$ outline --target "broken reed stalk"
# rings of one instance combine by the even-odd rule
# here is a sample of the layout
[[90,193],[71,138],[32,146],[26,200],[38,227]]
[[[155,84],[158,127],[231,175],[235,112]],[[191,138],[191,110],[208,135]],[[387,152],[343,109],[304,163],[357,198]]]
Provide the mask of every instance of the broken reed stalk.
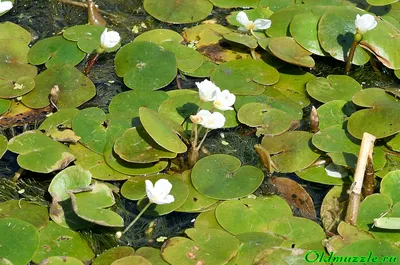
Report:
[[374,170],[373,166],[372,153],[370,158],[370,156],[368,156],[368,161],[366,166],[366,170],[364,178],[363,189],[362,191],[363,197],[366,197],[374,193]]
[[361,194],[366,168],[368,162],[368,158],[372,158],[372,153],[376,137],[368,133],[364,133],[362,140],[359,154],[358,159],[354,176],[354,181],[350,188],[349,193],[349,201],[346,214],[345,221],[350,224],[355,226],[357,221],[358,213],[360,204]]

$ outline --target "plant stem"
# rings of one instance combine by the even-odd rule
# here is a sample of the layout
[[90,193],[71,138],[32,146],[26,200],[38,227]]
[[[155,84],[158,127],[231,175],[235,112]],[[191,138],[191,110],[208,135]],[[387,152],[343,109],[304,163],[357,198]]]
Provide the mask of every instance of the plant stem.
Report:
[[84,73],[86,76],[89,75],[90,72],[93,67],[99,56],[99,54],[97,53],[93,55],[92,55],[85,69]]
[[[58,2],[59,2],[72,5],[85,8],[88,8],[88,4],[87,3],[77,2],[79,1],[67,0],[58,0]],[[99,12],[109,16],[111,16],[115,17],[115,15],[111,13],[107,12],[103,10],[99,9]]]
[[211,130],[207,128],[205,134],[202,139],[198,146],[194,149],[196,149],[196,151],[200,150],[200,149],[202,145],[205,140],[206,136],[207,138],[208,132]]
[[349,55],[346,62],[345,71],[346,74],[349,74],[351,67],[351,63],[353,59],[356,47],[357,47],[358,42],[355,40],[354,39],[350,49]]
[[364,10],[368,12],[372,6],[370,5],[372,4],[367,4],[369,5],[365,8],[366,9]]
[[148,207],[153,203],[149,201],[149,202],[136,217],[125,229],[122,233],[123,234],[125,234],[137,221],[148,208]]

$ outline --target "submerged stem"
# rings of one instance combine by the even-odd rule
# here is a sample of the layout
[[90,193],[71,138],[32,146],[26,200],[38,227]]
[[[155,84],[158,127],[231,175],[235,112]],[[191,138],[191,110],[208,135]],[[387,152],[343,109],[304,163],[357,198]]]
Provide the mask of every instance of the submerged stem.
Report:
[[352,61],[358,44],[361,40],[362,39],[362,35],[361,34],[357,32],[354,36],[354,39],[350,49],[348,58],[347,59],[345,69],[345,73],[347,74],[350,72],[351,66]]
[[207,138],[208,132],[211,130],[207,128],[205,134],[202,139],[198,146],[194,149],[196,149],[196,151],[200,150],[200,149],[202,145],[205,140],[206,136]]
[[149,202],[136,217],[125,229],[122,233],[123,234],[125,234],[137,221],[148,208],[152,203],[150,200]]

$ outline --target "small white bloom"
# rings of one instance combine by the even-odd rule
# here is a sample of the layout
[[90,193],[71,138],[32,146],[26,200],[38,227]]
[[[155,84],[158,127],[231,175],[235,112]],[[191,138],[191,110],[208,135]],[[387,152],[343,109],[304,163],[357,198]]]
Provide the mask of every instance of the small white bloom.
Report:
[[232,106],[235,102],[236,98],[234,94],[231,93],[227,90],[223,90],[222,92],[218,92],[216,98],[214,102],[214,107],[218,109],[223,111],[228,110],[233,110]]
[[150,202],[158,204],[168,204],[174,202],[174,198],[171,194],[170,196],[169,194],[172,188],[172,184],[167,180],[165,179],[160,179],[155,183],[154,188],[152,183],[149,179],[145,181],[146,188],[146,192],[147,196],[150,201]]
[[244,26],[244,27],[237,28],[242,31],[247,31],[251,30],[254,31],[259,30],[263,30],[268,29],[271,25],[271,20],[265,19],[256,19],[254,22],[249,20],[248,17],[245,12],[242,11],[237,14],[236,19],[240,24]]
[[120,239],[122,236],[123,235],[121,231],[117,231],[119,232],[116,232],[115,237],[116,239]]
[[205,102],[212,101],[214,101],[216,98],[218,92],[220,92],[220,88],[218,87],[212,82],[206,79],[207,80],[205,80],[201,82],[196,82],[196,86],[198,87],[200,99]]
[[3,1],[3,2],[0,0],[0,13],[3,13],[9,11],[11,8],[12,10],[13,4],[11,1]]
[[112,48],[116,46],[120,41],[121,39],[119,33],[115,31],[109,31],[108,32],[107,27],[102,34],[101,37],[101,47],[104,48]]
[[336,178],[344,178],[348,176],[348,171],[345,167],[337,165],[333,163],[331,163],[325,167],[325,170],[329,177],[330,176]]
[[201,110],[195,115],[191,115],[190,118],[194,123],[199,124],[204,127],[210,129],[218,129],[223,127],[225,123],[226,119],[225,119],[224,115],[218,112],[211,113],[210,111],[206,110]]
[[374,16],[369,14],[365,14],[361,16],[358,14],[357,14],[355,22],[355,25],[358,33],[363,34],[370,30],[374,29],[377,25],[377,23]]

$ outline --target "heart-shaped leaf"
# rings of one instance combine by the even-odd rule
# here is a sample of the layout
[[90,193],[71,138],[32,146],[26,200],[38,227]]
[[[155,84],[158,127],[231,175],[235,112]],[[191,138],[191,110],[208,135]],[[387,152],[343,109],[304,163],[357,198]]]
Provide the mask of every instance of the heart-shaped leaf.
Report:
[[[17,160],[19,165],[23,168],[31,171],[43,173],[47,173],[62,169],[75,159],[75,158],[70,149],[66,146],[51,139],[39,131],[29,131],[14,137],[9,142],[8,150],[19,154]],[[40,142],[40,146],[36,145]]]
[[0,39],[15,40],[17,40],[26,44],[27,45],[31,42],[32,38],[30,32],[26,30],[22,27],[18,25],[8,21],[5,22],[0,24]]
[[273,38],[269,43],[268,47],[272,54],[284,61],[293,64],[301,66],[313,68],[315,64],[315,62],[311,56],[312,53],[308,51],[299,45],[293,38],[289,37],[280,37],[276,38]]
[[324,104],[317,109],[319,120],[319,129],[322,130],[328,127],[335,125],[342,125],[348,118],[352,113],[356,112],[355,105],[351,102],[347,102],[343,100],[333,100]]
[[133,248],[126,246],[119,246],[121,247],[117,247],[111,248],[105,251],[101,254],[93,261],[92,265],[108,265],[117,260],[121,258],[129,256],[133,256],[135,254],[135,250]]
[[223,154],[215,154],[203,158],[197,162],[193,168],[191,176],[192,182],[195,189],[205,196],[216,199],[230,199],[239,198],[250,194],[256,190],[262,182],[264,175],[260,169],[249,165],[241,166],[240,160],[232,156]]
[[39,229],[43,228],[47,223],[49,218],[48,211],[47,207],[29,202],[25,201],[14,200],[11,200],[0,203],[0,219],[5,218],[14,218],[22,220],[27,222]]
[[147,41],[152,42],[158,45],[162,44],[164,42],[169,41],[173,41],[177,43],[181,43],[183,41],[183,37],[178,33],[175,31],[167,29],[154,29],[145,32],[136,37],[133,41]]

